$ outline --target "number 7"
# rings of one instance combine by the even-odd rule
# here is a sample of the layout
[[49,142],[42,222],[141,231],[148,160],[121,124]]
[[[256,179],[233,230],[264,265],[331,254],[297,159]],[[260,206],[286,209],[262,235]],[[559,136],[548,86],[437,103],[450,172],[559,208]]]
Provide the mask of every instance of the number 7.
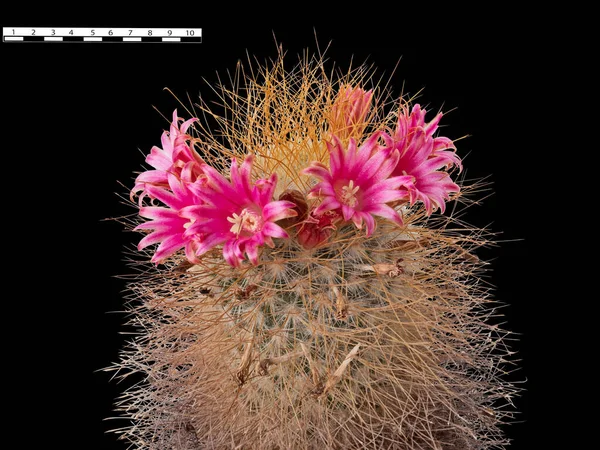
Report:
[[132,30],[129,30],[129,35],[133,34],[132,33]]

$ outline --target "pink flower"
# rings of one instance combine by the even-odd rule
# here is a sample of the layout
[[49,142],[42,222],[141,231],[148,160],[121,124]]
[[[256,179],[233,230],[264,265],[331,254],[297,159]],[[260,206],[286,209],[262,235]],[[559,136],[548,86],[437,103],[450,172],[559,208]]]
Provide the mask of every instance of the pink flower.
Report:
[[[174,174],[167,174],[169,189],[148,184],[145,189],[150,197],[157,199],[166,205],[166,207],[151,206],[147,207],[140,207],[139,215],[152,220],[138,225],[134,230],[154,230],[140,241],[138,245],[138,251],[153,244],[160,243],[151,260],[156,263],[160,263],[179,250],[185,247],[186,258],[193,263],[199,262],[197,258],[199,246],[203,239],[202,234],[188,232],[191,221],[181,215],[182,209],[202,202],[188,187],[186,183],[177,178]],[[191,170],[188,166],[184,171]]]
[[[163,149],[154,146],[146,159],[147,163],[155,169],[143,172],[137,177],[135,185],[132,191],[132,196],[141,191],[139,201],[141,205],[145,195],[149,193],[147,186],[169,187],[168,174],[174,174],[180,179],[182,173],[186,173],[189,178],[186,182],[193,182],[203,174],[199,166],[204,163],[198,154],[187,144],[191,137],[185,133],[191,124],[198,119],[192,118],[179,125],[181,119],[177,117],[177,109],[173,113],[173,120],[169,132],[165,131],[161,138]],[[184,171],[187,166],[188,170]]]
[[[318,162],[314,162],[302,172],[316,177],[322,181],[316,184],[309,194],[309,198],[318,198],[323,199],[313,213],[317,216],[326,211],[334,211],[339,213],[345,222],[352,220],[359,230],[365,222],[367,237],[377,228],[373,215],[384,217],[401,225],[402,220],[398,212],[385,204],[409,197],[408,191],[400,190],[401,187],[411,188],[412,177],[408,176],[398,176],[389,178],[397,164],[400,154],[392,145],[392,138],[384,132],[378,132],[372,135],[358,150],[354,139],[350,139],[347,151],[343,151],[343,145],[335,135],[333,144],[327,143],[330,154],[330,169]],[[383,147],[377,143],[382,137],[387,145]]]
[[456,165],[462,170],[460,157],[456,156],[454,143],[447,137],[433,137],[442,116],[441,112],[429,123],[425,123],[425,112],[417,103],[409,115],[406,108],[399,114],[397,128],[394,135],[395,147],[400,153],[400,159],[393,173],[394,176],[407,175],[414,177],[414,187],[410,191],[411,205],[420,200],[424,203],[428,216],[432,213],[435,208],[439,207],[441,211],[445,212],[445,200],[448,200],[450,192],[459,192],[460,187],[452,181],[448,173],[439,170]]
[[213,168],[203,164],[202,169],[206,177],[206,182],[202,184],[196,183],[189,186],[204,204],[183,208],[181,215],[192,223],[183,236],[201,236],[202,238],[196,250],[196,255],[201,255],[220,244],[224,244],[223,256],[230,265],[237,266],[244,260],[244,252],[253,264],[258,263],[258,247],[265,245],[274,246],[272,238],[288,238],[285,230],[275,223],[279,220],[296,215],[294,203],[287,201],[272,201],[277,179],[274,173],[268,180],[260,179],[253,186],[250,179],[253,157],[249,155],[245,159],[240,169],[235,159],[232,160],[229,181]]
[[331,133],[340,137],[344,138],[361,133],[365,129],[367,116],[371,108],[372,90],[366,91],[358,87],[352,87],[348,85],[340,89],[339,93],[332,106]]

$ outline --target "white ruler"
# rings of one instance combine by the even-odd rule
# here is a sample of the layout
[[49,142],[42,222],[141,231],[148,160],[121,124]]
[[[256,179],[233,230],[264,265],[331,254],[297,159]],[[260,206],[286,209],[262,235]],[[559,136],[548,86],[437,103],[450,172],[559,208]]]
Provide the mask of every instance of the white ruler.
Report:
[[3,27],[3,42],[110,42],[117,43],[121,42],[154,43],[202,43],[202,28],[71,28]]

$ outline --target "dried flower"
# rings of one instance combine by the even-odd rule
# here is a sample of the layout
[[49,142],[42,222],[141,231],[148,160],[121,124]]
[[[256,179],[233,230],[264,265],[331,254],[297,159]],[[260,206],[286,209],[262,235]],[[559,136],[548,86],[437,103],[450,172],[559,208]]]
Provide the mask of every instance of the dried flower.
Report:
[[304,221],[300,225],[297,236],[298,243],[307,249],[317,248],[328,241],[332,233],[336,228],[336,223],[341,222],[341,216],[336,212],[331,210],[318,213],[318,215],[313,209]]

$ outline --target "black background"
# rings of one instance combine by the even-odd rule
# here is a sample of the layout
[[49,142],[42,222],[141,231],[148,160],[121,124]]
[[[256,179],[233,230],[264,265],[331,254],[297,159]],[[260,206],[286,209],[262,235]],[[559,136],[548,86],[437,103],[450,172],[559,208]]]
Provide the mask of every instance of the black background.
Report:
[[124,282],[115,276],[128,272],[123,251],[137,241],[137,236],[125,232],[119,223],[103,220],[132,212],[116,196],[125,191],[120,182],[130,187],[148,149],[157,144],[166,123],[159,113],[169,116],[178,103],[164,88],[168,87],[180,98],[210,95],[203,78],[214,83],[248,53],[262,60],[277,56],[275,38],[286,48],[291,63],[304,48],[327,47],[330,59],[345,68],[352,58],[355,63],[372,62],[386,79],[400,61],[393,77],[394,93],[423,91],[419,101],[433,111],[455,109],[443,119],[444,134],[453,138],[470,135],[458,145],[470,178],[490,176],[495,194],[470,213],[469,220],[477,226],[489,225],[507,242],[490,251],[497,299],[507,303],[505,327],[519,335],[514,347],[522,361],[514,380],[528,380],[522,397],[516,400],[519,422],[506,428],[515,449],[537,448],[543,438],[540,420],[543,372],[540,368],[545,338],[541,330],[540,298],[534,294],[531,271],[535,264],[532,206],[526,199],[535,194],[536,135],[532,131],[538,79],[550,36],[542,29],[532,33],[531,18],[504,12],[480,14],[479,18],[440,14],[434,21],[425,4],[418,14],[384,13],[376,17],[358,12],[342,19],[336,12],[322,20],[290,22],[293,11],[277,19],[258,21],[242,16],[233,21],[228,15],[178,11],[177,25],[166,10],[162,20],[122,19],[96,21],[90,12],[85,20],[55,20],[17,16],[1,26],[180,27],[203,28],[203,44],[65,44],[58,43],[2,44],[4,114],[2,123],[5,178],[4,187],[5,259],[9,263],[4,320],[7,324],[6,371],[14,382],[9,386],[14,424],[28,431],[21,434],[24,444],[40,437],[51,448],[126,448],[106,431],[115,425],[105,420],[121,387],[100,370],[115,361],[125,340],[120,334],[125,317],[112,311],[122,310]]

